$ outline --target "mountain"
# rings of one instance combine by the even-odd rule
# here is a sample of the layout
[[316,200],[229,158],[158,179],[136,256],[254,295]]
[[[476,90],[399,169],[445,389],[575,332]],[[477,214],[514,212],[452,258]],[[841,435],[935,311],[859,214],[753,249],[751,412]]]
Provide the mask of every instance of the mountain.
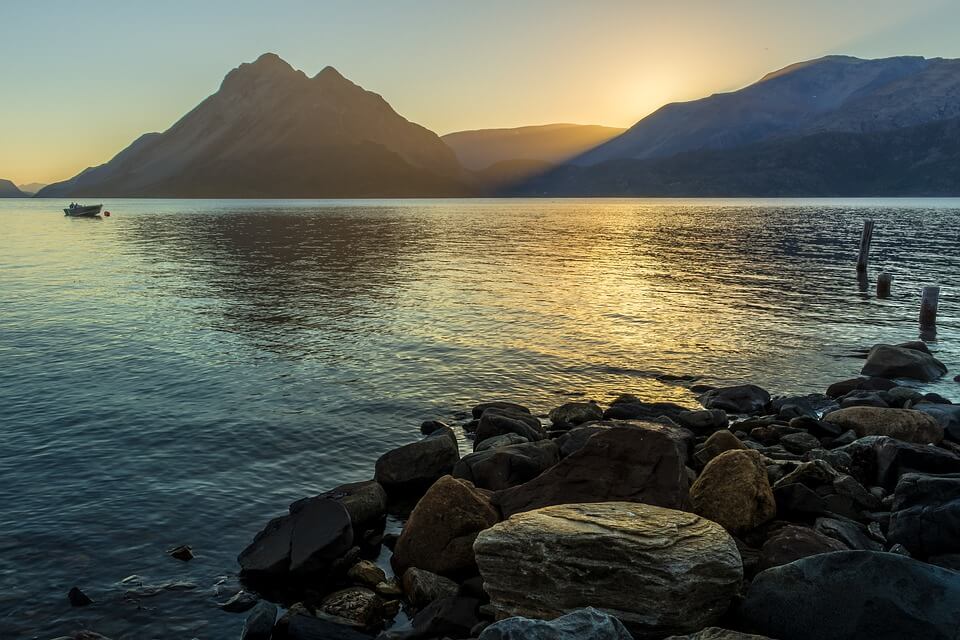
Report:
[[28,183],[19,185],[19,189],[26,194],[31,195],[36,193],[48,184],[44,183]]
[[960,60],[901,57],[867,60],[846,56],[829,56],[796,64],[769,74],[754,84],[734,92],[719,94],[691,102],[668,104],[640,121],[620,136],[574,159],[573,164],[593,165],[612,160],[667,157],[682,152],[711,149],[729,149],[787,136],[792,137],[823,132],[869,132],[897,129],[960,116]]
[[732,149],[685,152],[665,158],[611,160],[591,166],[566,165],[530,180],[503,195],[572,196],[893,196],[960,196],[960,117],[907,127],[862,133],[827,131],[757,143]]
[[403,118],[380,96],[352,83],[330,66],[311,78],[296,70],[276,55],[268,53],[229,72],[218,90],[163,133],[144,134],[106,164],[86,169],[72,179],[44,187],[37,196],[78,197],[376,197],[461,195],[466,191],[454,153],[432,132]]
[[442,140],[452,149],[463,166],[472,170],[482,170],[504,161],[536,161],[541,163],[560,164],[593,148],[623,133],[624,129],[596,125],[551,124],[547,125],[497,129],[486,129],[456,132],[442,136]]
[[24,193],[11,181],[3,179],[0,179],[0,198],[9,198],[28,197],[28,195]]

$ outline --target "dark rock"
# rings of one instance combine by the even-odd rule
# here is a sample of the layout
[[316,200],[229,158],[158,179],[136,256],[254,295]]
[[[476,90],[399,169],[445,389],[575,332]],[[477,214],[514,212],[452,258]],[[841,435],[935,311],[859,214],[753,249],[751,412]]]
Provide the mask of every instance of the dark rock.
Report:
[[705,410],[701,410],[683,411],[672,417],[679,425],[696,433],[705,433],[728,428],[729,423],[729,419],[725,411],[721,409]]
[[904,386],[897,386],[887,391],[883,392],[881,397],[891,406],[903,408],[907,403],[916,403],[922,401],[924,397],[922,393],[912,388]]
[[890,406],[878,392],[864,391],[853,391],[839,400],[839,408],[846,408],[862,406],[881,408],[889,408]]
[[494,401],[479,404],[472,408],[472,414],[473,418],[477,419],[481,418],[484,412],[488,409],[503,410],[509,412],[530,414],[530,410],[526,407],[519,404],[506,401]]
[[913,409],[924,413],[934,418],[944,431],[945,437],[956,442],[960,442],[960,405],[948,404],[932,403],[926,401],[913,405]]
[[821,446],[820,441],[814,436],[804,431],[799,433],[788,434],[781,437],[779,443],[788,451],[797,454],[805,453]]
[[189,545],[181,545],[167,550],[167,554],[173,558],[185,562],[193,559],[194,555],[192,549]]
[[772,399],[767,391],[755,385],[748,384],[716,389],[707,392],[700,396],[700,401],[706,409],[721,409],[729,413],[740,414],[751,414],[763,412],[769,405]]
[[883,547],[880,543],[868,535],[867,528],[861,524],[851,520],[821,517],[816,520],[815,528],[817,532],[835,539],[850,549],[859,550],[882,551]]
[[235,594],[226,601],[222,603],[218,603],[218,606],[221,610],[232,613],[241,613],[247,611],[255,606],[259,601],[259,597],[254,594],[247,591],[241,590]]
[[324,616],[328,616],[334,621],[342,620],[350,625],[366,629],[374,628],[382,623],[383,611],[383,600],[373,591],[364,587],[353,587],[337,591],[326,596],[319,605],[318,612]]
[[555,441],[560,447],[560,457],[565,458],[582,448],[586,443],[588,439],[594,435],[610,428],[607,424],[593,424],[595,425],[577,427],[559,436]]
[[954,571],[960,571],[960,553],[954,553],[927,557],[927,562],[933,565]]
[[518,617],[507,618],[488,626],[480,636],[478,640],[633,640],[632,636],[617,618],[591,607],[581,608],[549,621]]
[[251,611],[246,618],[241,636],[241,640],[270,640],[272,634],[278,611],[277,606],[269,602],[264,601],[260,601]]
[[475,453],[498,448],[518,444],[522,444],[530,441],[525,438],[513,433],[509,433],[499,436],[489,438],[477,443],[474,448]]
[[552,423],[554,429],[569,429],[584,423],[603,419],[603,410],[594,402],[573,402],[565,404],[550,411],[548,416]]
[[253,578],[275,578],[291,574],[323,573],[329,570],[333,561],[342,556],[353,546],[353,530],[349,514],[341,502],[317,498],[292,504],[290,515],[271,520],[238,557],[242,575]]
[[379,584],[387,579],[384,571],[372,561],[368,560],[361,560],[351,566],[347,573],[347,578],[354,583],[360,585],[370,588],[374,588]]
[[753,580],[739,613],[742,625],[778,640],[849,640],[855,638],[870,638],[876,640],[899,640],[905,638],[922,638],[926,640],[954,640],[960,627],[960,574],[909,559],[895,554],[865,551],[845,551],[814,556],[764,571]]
[[718,524],[690,513],[635,503],[617,502],[597,504],[564,504],[521,513],[481,533],[475,545],[478,563],[497,618],[514,616],[552,618],[584,606],[594,606],[619,618],[638,638],[690,632],[716,622],[727,609],[742,579],[741,559],[734,541]]
[[72,607],[84,607],[93,603],[93,599],[89,598],[82,590],[75,586],[68,591],[68,601]]
[[473,549],[473,543],[478,533],[498,522],[499,516],[485,495],[479,491],[469,482],[445,476],[434,484],[417,504],[403,529],[395,547],[391,562],[397,574],[402,576],[408,567],[415,567],[442,575],[455,575],[471,570],[476,571]]
[[487,439],[511,433],[521,436],[532,442],[544,439],[546,435],[538,418],[527,413],[507,412],[494,408],[485,410],[476,429],[475,443],[480,443]]
[[609,428],[593,435],[581,448],[529,482],[496,493],[493,500],[505,517],[521,512],[555,504],[621,501],[632,501],[674,508],[684,508],[688,503],[689,480],[686,469],[688,431],[655,423],[633,422],[630,426]]
[[759,526],[771,520],[776,514],[776,505],[761,454],[751,450],[731,450],[722,453],[710,461],[690,489],[690,499],[694,512],[721,525],[730,532],[739,533]]
[[370,636],[346,625],[319,618],[305,613],[297,613],[285,619],[282,626],[278,623],[278,628],[272,640],[370,640]]
[[804,396],[795,396],[777,397],[772,399],[770,405],[771,410],[777,414],[780,419],[785,420],[801,417],[817,418],[819,414],[825,411],[836,408],[836,403],[829,396],[822,394],[809,394]]
[[870,451],[873,455],[873,465],[875,484],[892,490],[904,475],[910,473],[935,474],[945,474],[960,473],[960,457],[943,449],[929,445],[913,444],[890,438],[880,438],[873,442]]
[[693,634],[682,636],[671,636],[665,640],[773,640],[765,636],[745,633],[714,627],[710,627]]
[[453,471],[453,477],[466,479],[478,487],[496,491],[522,484],[534,478],[559,461],[559,447],[552,440],[540,441],[506,446],[473,453],[465,456],[458,462]]
[[472,630],[480,621],[478,614],[478,609],[481,603],[477,599],[452,596],[438,599],[423,608],[412,620],[411,624],[416,638],[467,638]]
[[788,424],[792,428],[807,432],[818,437],[836,437],[844,433],[843,429],[829,422],[807,416],[792,418]]
[[451,428],[445,423],[438,420],[428,420],[421,423],[420,430],[423,435],[430,435],[440,430]]
[[727,430],[720,430],[713,433],[705,442],[703,446],[695,455],[695,460],[700,467],[707,465],[712,459],[725,452],[731,450],[745,450],[747,448],[734,434]]
[[458,595],[468,597],[476,598],[482,601],[489,601],[489,597],[484,590],[483,576],[477,575],[462,582],[459,587]]
[[938,360],[927,352],[905,347],[879,344],[871,348],[862,371],[864,375],[888,378],[903,378],[914,379],[928,382],[933,381],[947,373],[947,368]]
[[418,493],[424,490],[439,478],[452,472],[453,468],[459,459],[459,451],[451,429],[441,429],[417,442],[402,446],[383,455],[376,461],[375,480],[389,493]]
[[837,540],[810,528],[792,525],[786,525],[776,530],[767,540],[761,548],[758,568],[762,571],[768,568],[786,564],[802,558],[818,554],[847,550],[848,546]]
[[896,487],[888,533],[889,542],[902,544],[914,555],[922,558],[936,555],[960,553],[960,474],[938,476],[907,474],[902,477]]
[[673,418],[689,410],[685,407],[668,402],[645,402],[635,398],[633,402],[616,402],[608,407],[603,413],[603,418],[607,420],[645,420],[663,417]]
[[874,377],[859,377],[832,384],[826,391],[826,395],[832,398],[838,398],[844,396],[852,391],[858,390],[875,391],[883,391],[897,386],[895,382],[886,378]]
[[412,566],[404,572],[402,577],[403,589],[410,604],[419,609],[434,601],[444,597],[454,596],[458,594],[458,585],[450,579]]
[[826,415],[824,419],[845,429],[852,429],[859,436],[880,435],[893,437],[904,441],[924,444],[929,443],[938,444],[943,438],[943,430],[933,417],[919,411],[903,409],[886,409],[871,407],[852,407],[835,411]]

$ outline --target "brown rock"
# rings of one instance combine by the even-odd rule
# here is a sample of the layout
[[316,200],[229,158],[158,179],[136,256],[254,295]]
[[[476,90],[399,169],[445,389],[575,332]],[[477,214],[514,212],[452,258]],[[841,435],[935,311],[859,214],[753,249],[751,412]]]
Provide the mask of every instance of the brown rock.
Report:
[[771,535],[762,547],[758,567],[760,571],[776,566],[783,565],[809,556],[836,551],[849,550],[844,544],[813,529],[794,525],[788,525],[779,529]]
[[418,608],[422,607],[438,599],[457,595],[459,588],[457,584],[448,578],[412,566],[404,572],[402,581],[403,585],[403,591],[411,605]]
[[534,479],[519,486],[497,492],[493,499],[505,517],[549,505],[622,501],[637,502],[678,509],[688,506],[689,481],[686,470],[687,452],[686,435],[690,432],[658,423],[635,421],[626,426],[601,430],[590,437],[582,447]]
[[719,454],[709,462],[690,489],[690,497],[694,512],[721,525],[730,532],[739,533],[755,528],[773,519],[776,513],[776,503],[768,478],[762,455],[755,450],[729,450]]
[[888,436],[908,442],[923,444],[938,444],[943,440],[944,432],[936,419],[920,411],[905,409],[860,406],[841,409],[829,413],[824,417],[826,421],[855,432],[858,437],[874,435]]
[[468,482],[444,476],[431,487],[414,508],[395,546],[391,562],[397,574],[401,575],[411,566],[442,575],[456,575],[476,568],[472,546],[478,533],[499,521],[499,516],[487,497]]
[[747,448],[733,433],[728,430],[722,430],[714,432],[707,440],[702,448],[695,455],[696,460],[701,466],[705,465],[711,460],[721,453],[731,450],[741,450]]

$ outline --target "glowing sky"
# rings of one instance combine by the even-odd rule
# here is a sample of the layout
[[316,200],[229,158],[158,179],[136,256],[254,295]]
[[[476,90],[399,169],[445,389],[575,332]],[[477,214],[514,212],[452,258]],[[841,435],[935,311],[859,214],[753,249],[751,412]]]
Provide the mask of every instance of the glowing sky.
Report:
[[836,52],[872,58],[903,54],[960,58],[960,3],[955,0],[621,0],[516,0],[438,1],[175,0],[0,0],[0,177],[19,183],[65,179],[87,166],[103,163],[143,132],[163,130],[216,89],[229,69],[271,50],[311,76],[329,63],[355,82],[384,96],[400,114],[441,134],[464,129],[570,122],[628,126],[663,104],[738,88],[790,63]]

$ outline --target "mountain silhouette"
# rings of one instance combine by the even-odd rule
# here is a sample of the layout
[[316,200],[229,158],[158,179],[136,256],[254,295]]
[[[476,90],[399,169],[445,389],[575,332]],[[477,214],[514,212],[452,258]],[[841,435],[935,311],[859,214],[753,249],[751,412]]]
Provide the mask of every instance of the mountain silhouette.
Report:
[[28,194],[23,193],[12,181],[4,179],[0,179],[0,198],[8,198],[27,197]]
[[453,152],[433,132],[398,115],[382,97],[351,82],[330,66],[311,78],[292,67],[275,54],[268,53],[227,73],[218,91],[199,104],[165,132],[144,134],[106,164],[89,168],[69,180],[46,186],[37,195],[41,197],[291,197],[376,197],[458,195],[465,192],[460,167]]

